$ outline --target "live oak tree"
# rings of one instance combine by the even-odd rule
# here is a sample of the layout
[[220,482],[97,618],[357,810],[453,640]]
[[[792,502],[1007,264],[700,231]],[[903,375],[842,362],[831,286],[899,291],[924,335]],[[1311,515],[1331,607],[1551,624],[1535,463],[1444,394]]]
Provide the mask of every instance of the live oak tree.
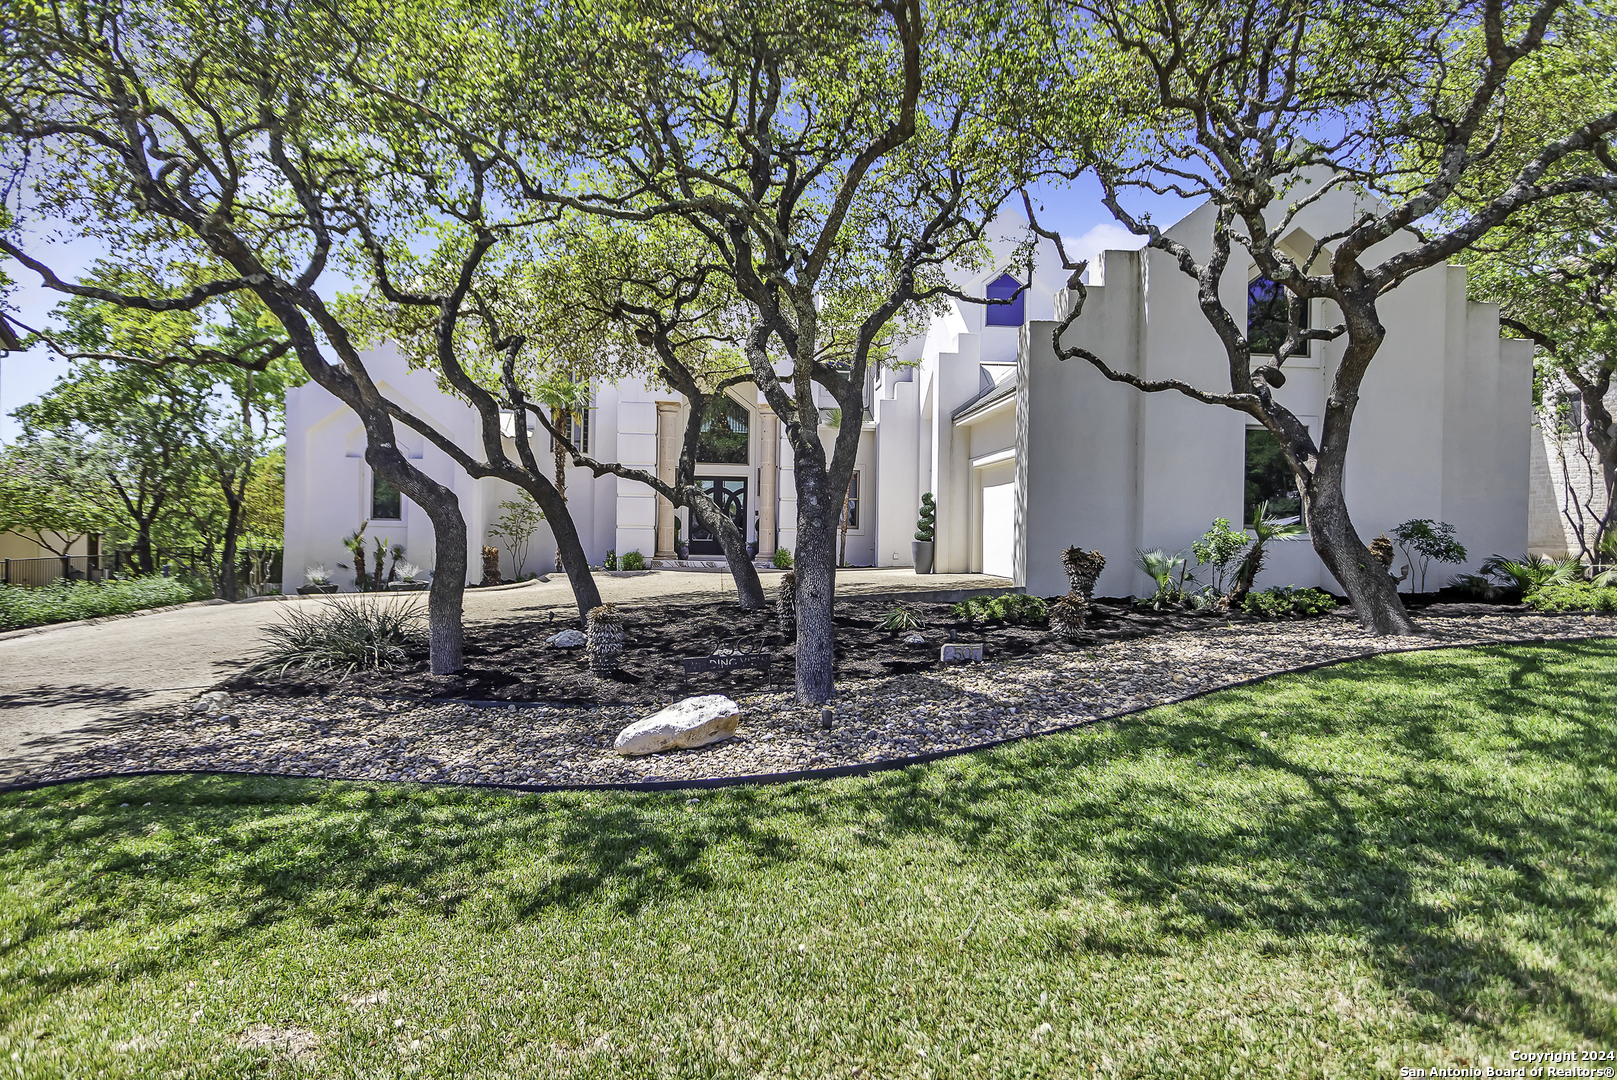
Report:
[[22,426],[22,445],[44,449],[53,444],[61,450],[57,463],[75,462],[73,467],[41,476],[67,500],[91,504],[105,531],[127,536],[136,570],[149,574],[157,570],[159,548],[173,549],[184,530],[180,523],[185,495],[194,485],[202,459],[195,433],[208,404],[208,383],[181,372],[122,368],[82,360],[38,400],[23,406],[15,413]]
[[[190,443],[184,449],[192,481],[169,498],[169,512],[190,519],[186,546],[201,547],[220,599],[239,600],[238,546],[248,517],[248,493],[262,459],[284,435],[285,390],[303,381],[302,368],[286,357],[290,345],[246,294],[233,294],[205,307],[183,312],[152,313],[75,297],[58,306],[53,326],[37,329],[32,337],[97,377],[113,364],[129,370],[113,384],[97,378],[87,396],[92,399],[102,396],[101,386],[125,386],[151,394],[166,387],[187,405],[174,413]],[[128,427],[131,413],[115,394],[107,409],[97,400],[94,411],[108,436]],[[135,271],[100,263],[84,281],[101,287],[126,288],[135,283]],[[137,284],[153,290],[158,283],[148,279]]]
[[[1377,633],[1414,633],[1393,582],[1365,547],[1349,516],[1342,483],[1361,384],[1387,333],[1378,315],[1380,300],[1416,273],[1457,257],[1527,208],[1617,190],[1611,142],[1617,115],[1607,104],[1558,119],[1527,145],[1503,141],[1520,64],[1553,45],[1577,48],[1579,7],[1552,0],[1527,3],[1357,0],[1327,6],[1282,0],[1072,0],[1044,54],[1072,86],[1094,87],[1083,58],[1109,50],[1124,67],[1115,89],[1121,128],[1083,128],[1050,109],[1015,118],[1047,152],[1066,156],[1070,175],[1092,171],[1114,216],[1195,283],[1201,309],[1224,352],[1207,380],[1145,379],[1121,369],[1118,359],[1063,345],[1060,337],[1082,314],[1086,289],[1073,263],[1071,310],[1054,330],[1058,356],[1092,363],[1105,377],[1153,393],[1175,393],[1249,415],[1276,436],[1298,481],[1311,540],[1322,561],[1352,600],[1361,623]],[[1231,311],[1221,292],[1226,273],[1244,282],[1249,264],[1286,290],[1291,323],[1271,362],[1254,369],[1242,311]],[[1317,437],[1271,394],[1284,380],[1284,364],[1315,340],[1343,341]],[[1204,248],[1171,237],[1130,203],[1142,191],[1211,202],[1215,224]],[[1297,255],[1281,248],[1298,214],[1337,188],[1365,193],[1353,218]],[[1306,304],[1327,300],[1337,321],[1307,329]],[[1490,175],[1489,167],[1508,155],[1510,166]]]
[[250,291],[273,318],[308,376],[355,411],[366,431],[366,462],[426,512],[435,529],[438,566],[428,598],[431,669],[443,674],[462,668],[461,606],[467,568],[467,532],[455,494],[409,461],[398,446],[391,414],[346,326],[335,316],[319,286],[368,207],[356,200],[356,181],[364,177],[369,150],[345,135],[355,105],[335,69],[331,30],[317,9],[254,4],[40,3],[11,13],[0,41],[0,155],[15,208],[122,252],[139,253],[145,265],[156,268],[160,289],[130,292],[67,281],[43,258],[26,253],[15,232],[0,238],[0,249],[51,289],[128,309],[161,313],[189,311],[227,294]]
[[0,532],[11,532],[35,541],[42,549],[66,558],[75,544],[93,534],[104,534],[115,528],[116,520],[107,514],[105,499],[96,497],[104,493],[107,486],[94,449],[79,438],[37,432],[0,450]]
[[[603,1],[529,12],[510,23],[510,44],[484,67],[497,72],[476,113],[467,107],[459,127],[471,139],[490,113],[500,118],[501,134],[476,144],[492,161],[507,205],[558,206],[628,224],[671,219],[706,239],[747,317],[741,348],[754,382],[785,427],[797,490],[798,697],[821,703],[833,694],[835,532],[863,426],[867,380],[881,359],[894,319],[947,291],[937,270],[975,248],[1001,197],[992,125],[978,124],[966,103],[980,37],[967,8],[923,8],[919,0],[888,0],[866,6],[819,0],[673,4]],[[404,84],[375,86],[400,108],[452,122],[451,110]],[[823,409],[843,410],[828,448],[820,432]],[[567,168],[556,168],[556,147],[568,149]]]
[[[1523,207],[1484,241],[1463,254],[1474,296],[1500,302],[1502,331],[1534,341],[1541,418],[1545,428],[1566,437],[1561,460],[1555,463],[1565,494],[1562,511],[1585,561],[1609,564],[1617,559],[1617,432],[1608,400],[1617,363],[1617,195],[1590,193]],[[1546,48],[1521,61],[1511,107],[1502,117],[1501,150],[1477,183],[1465,186],[1452,217],[1465,213],[1538,145],[1583,116],[1617,107],[1617,6],[1607,3],[1571,11],[1560,47]]]
[[682,395],[688,406],[673,478],[665,480],[658,472],[606,460],[573,444],[565,425],[549,422],[535,410],[558,445],[598,476],[608,474],[647,485],[676,507],[686,507],[719,542],[736,585],[739,604],[744,609],[762,609],[767,603],[742,530],[696,482],[695,474],[704,427],[730,387],[752,385],[753,375],[738,345],[746,327],[739,299],[728,287],[723,265],[702,236],[665,219],[642,224],[608,223],[584,217],[571,222],[548,246],[547,257],[527,263],[523,284],[512,290],[536,316],[535,336],[544,338],[557,363],[570,370],[591,370],[606,356],[626,357],[641,375]]

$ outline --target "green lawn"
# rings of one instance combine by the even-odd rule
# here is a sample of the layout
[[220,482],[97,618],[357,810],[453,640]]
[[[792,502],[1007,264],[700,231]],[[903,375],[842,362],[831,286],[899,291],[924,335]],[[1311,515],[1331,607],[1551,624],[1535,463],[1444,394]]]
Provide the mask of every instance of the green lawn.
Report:
[[[863,779],[691,794],[527,796],[366,784],[174,778],[92,783],[0,797],[0,1076],[985,1077],[1396,1075],[1399,1066],[1505,1064],[1510,1051],[1617,1047],[1617,642],[1426,653],[1358,662],[987,754]],[[291,1028],[318,1040],[311,1050],[279,1036]]]

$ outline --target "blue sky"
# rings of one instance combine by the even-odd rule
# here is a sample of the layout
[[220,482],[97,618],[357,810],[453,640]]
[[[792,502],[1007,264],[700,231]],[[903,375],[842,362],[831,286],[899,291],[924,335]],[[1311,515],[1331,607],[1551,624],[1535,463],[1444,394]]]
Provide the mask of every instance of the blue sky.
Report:
[[[1044,185],[1031,191],[1043,226],[1061,231],[1073,258],[1091,257],[1105,248],[1137,248],[1141,242],[1118,225],[1101,202],[1099,186],[1088,176],[1069,186]],[[28,352],[0,357],[0,443],[15,441],[20,429],[10,414],[18,407],[41,396],[68,367],[41,348]],[[95,241],[67,237],[57,230],[43,229],[26,234],[29,254],[51,266],[63,279],[75,279],[99,258],[116,256]],[[34,327],[44,326],[62,296],[40,286],[34,273],[13,264],[7,269],[19,286],[12,296],[13,312],[21,322]],[[1139,203],[1134,209],[1151,211],[1163,225],[1177,219],[1188,208],[1175,199],[1159,198]],[[1011,206],[1019,217],[1023,212],[1018,201]]]

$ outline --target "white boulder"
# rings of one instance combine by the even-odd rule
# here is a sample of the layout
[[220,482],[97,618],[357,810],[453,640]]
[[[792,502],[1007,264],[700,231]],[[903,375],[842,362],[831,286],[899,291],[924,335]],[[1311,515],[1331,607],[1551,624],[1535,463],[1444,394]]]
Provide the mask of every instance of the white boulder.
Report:
[[621,732],[615,743],[615,750],[623,756],[639,756],[668,750],[698,747],[726,739],[736,734],[741,711],[737,703],[723,695],[713,694],[688,698],[630,725]]
[[572,648],[585,646],[587,640],[586,635],[578,629],[567,629],[548,639],[547,644],[559,648]]

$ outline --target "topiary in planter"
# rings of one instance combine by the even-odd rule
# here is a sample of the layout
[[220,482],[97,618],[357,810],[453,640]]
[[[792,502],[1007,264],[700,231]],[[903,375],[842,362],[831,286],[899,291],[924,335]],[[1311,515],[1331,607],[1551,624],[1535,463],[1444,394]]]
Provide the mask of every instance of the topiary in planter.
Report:
[[916,530],[914,534],[914,540],[930,543],[934,541],[935,533],[936,503],[932,493],[928,492],[922,495]]
[[625,639],[622,616],[617,612],[612,604],[604,604],[590,610],[587,617],[586,651],[590,669],[597,675],[608,675],[618,668]]
[[1084,551],[1075,547],[1068,547],[1061,556],[1062,565],[1069,579],[1071,591],[1081,597],[1086,609],[1092,596],[1095,585],[1104,568],[1106,560],[1103,554],[1097,550]]
[[1376,558],[1389,572],[1395,557],[1395,551],[1393,543],[1385,534],[1381,534],[1372,541],[1368,548],[1371,555]]
[[780,630],[788,642],[794,639],[796,628],[795,599],[796,593],[796,583],[795,572],[788,572],[781,577],[776,598],[776,614]]
[[1070,642],[1078,642],[1082,633],[1089,606],[1088,601],[1082,596],[1075,592],[1067,595],[1049,608],[1049,623],[1051,630],[1064,640]]
[[485,586],[502,584],[502,579],[500,571],[500,548],[486,545],[482,548],[483,568],[483,576],[481,584]]

